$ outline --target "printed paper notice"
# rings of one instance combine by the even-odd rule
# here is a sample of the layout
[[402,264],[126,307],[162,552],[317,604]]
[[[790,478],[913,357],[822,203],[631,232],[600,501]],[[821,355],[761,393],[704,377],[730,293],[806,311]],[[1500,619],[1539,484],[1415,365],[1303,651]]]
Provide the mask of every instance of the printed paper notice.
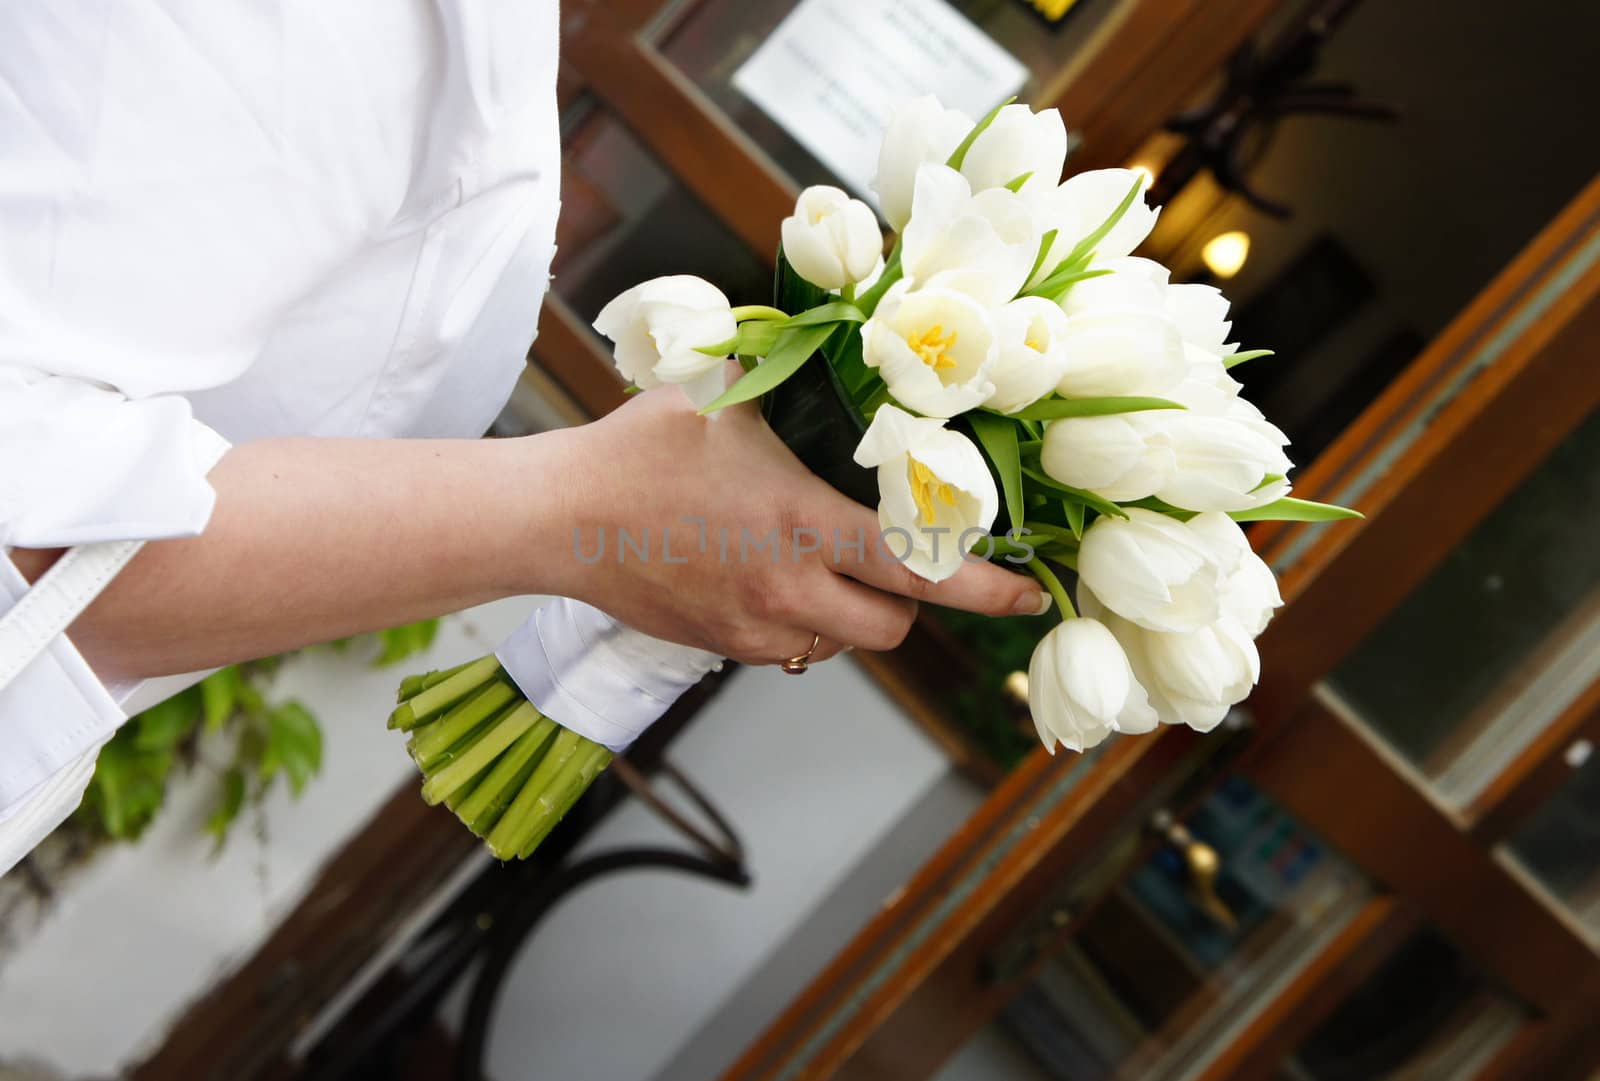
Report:
[[1028,73],[1026,67],[943,0],[802,0],[735,74],[733,84],[849,186],[871,202],[867,185],[875,172],[879,143],[894,105],[901,100],[933,92],[944,104],[977,118],[1022,87]]

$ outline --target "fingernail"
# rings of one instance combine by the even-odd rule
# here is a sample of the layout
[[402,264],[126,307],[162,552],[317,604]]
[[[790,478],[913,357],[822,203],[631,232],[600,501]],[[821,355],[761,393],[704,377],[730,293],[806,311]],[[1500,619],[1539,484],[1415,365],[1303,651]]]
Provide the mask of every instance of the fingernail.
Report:
[[1014,606],[1013,611],[1015,615],[1042,615],[1049,611],[1053,602],[1051,595],[1048,591],[1041,590],[1035,595],[1031,597],[1025,594],[1018,599]]

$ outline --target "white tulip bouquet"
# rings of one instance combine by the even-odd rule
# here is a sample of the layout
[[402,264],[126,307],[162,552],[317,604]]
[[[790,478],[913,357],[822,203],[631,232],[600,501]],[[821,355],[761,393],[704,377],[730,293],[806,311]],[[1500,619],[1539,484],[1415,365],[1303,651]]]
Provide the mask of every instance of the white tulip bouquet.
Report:
[[[1251,550],[1238,523],[1259,520],[1333,520],[1355,512],[1289,497],[1287,438],[1244,398],[1228,369],[1270,353],[1228,345],[1228,302],[1212,286],[1172,283],[1164,266],[1131,254],[1152,230],[1158,211],[1145,203],[1143,175],[1115,168],[1062,178],[1067,139],[1061,115],[1007,102],[976,122],[927,96],[898,109],[885,134],[873,188],[895,239],[887,259],[876,213],[832,186],[806,188],[782,226],[774,304],[734,307],[716,286],[688,275],[658,278],[629,289],[601,310],[594,327],[614,343],[618,370],[639,389],[678,383],[705,414],[760,398],[768,421],[805,464],[842,491],[878,508],[884,551],[927,580],[944,580],[969,559],[1000,558],[1034,573],[1053,598],[1062,622],[1040,640],[1028,669],[1030,708],[1042,743],[1083,751],[1115,732],[1144,733],[1165,722],[1209,731],[1256,684],[1260,664],[1254,641],[1281,602],[1272,571]],[[395,726],[409,729],[428,798],[450,801],[498,855],[527,854],[606,763],[612,750],[567,732],[525,702],[491,659],[457,672],[408,680]],[[746,374],[726,386],[728,357],[738,357]],[[1061,571],[1077,575],[1075,607]]]

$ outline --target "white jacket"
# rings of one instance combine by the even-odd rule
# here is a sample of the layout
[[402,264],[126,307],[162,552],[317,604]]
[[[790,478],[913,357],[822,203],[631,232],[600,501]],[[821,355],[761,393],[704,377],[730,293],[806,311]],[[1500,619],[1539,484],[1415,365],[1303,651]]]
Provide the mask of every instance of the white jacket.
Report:
[[[555,92],[558,26],[555,0],[500,4],[290,0],[260,6],[184,0],[104,6],[21,0],[0,16],[0,527],[0,549],[195,535],[206,525],[214,497],[204,475],[232,442],[277,435],[462,436],[481,434],[509,395],[532,337],[552,253],[560,174]],[[0,694],[0,874],[77,805],[99,748],[125,717],[124,708],[178,689],[103,685],[63,637]],[[0,613],[27,588],[10,561],[0,557]]]

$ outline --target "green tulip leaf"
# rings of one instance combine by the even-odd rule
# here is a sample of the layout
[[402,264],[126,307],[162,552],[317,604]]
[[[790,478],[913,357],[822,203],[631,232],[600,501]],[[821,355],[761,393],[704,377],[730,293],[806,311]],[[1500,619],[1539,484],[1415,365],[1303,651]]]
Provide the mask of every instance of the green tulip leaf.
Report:
[[715,400],[700,410],[702,415],[708,415],[729,406],[758,398],[778,386],[797,371],[817,350],[833,331],[835,323],[817,326],[807,326],[780,331],[777,343],[756,368],[744,375]]
[[1008,516],[1011,523],[1015,524],[1024,521],[1024,509],[1022,497],[1022,471],[1016,424],[995,414],[974,410],[967,418],[984,451],[1000,478]]
[[1089,269],[1075,268],[1070,264],[1066,264],[1033,289],[1028,291],[1028,295],[1036,295],[1058,303],[1075,283],[1108,275],[1113,272],[1107,269]]
[[1222,358],[1225,368],[1231,368],[1251,360],[1275,355],[1274,351],[1269,349],[1258,349],[1248,351],[1238,352]]
[[1014,178],[1003,186],[1014,193],[1019,192],[1034,174],[1033,171],[1028,171]]
[[1064,261],[1065,265],[1072,265],[1081,261],[1086,263],[1097,247],[1122,219],[1142,193],[1144,186],[1144,175],[1138,175],[1126,196],[1101,225],[1080,240]]
[[962,167],[966,155],[979,135],[992,124],[1002,109],[1016,100],[1014,95],[997,105],[976,124],[951,154],[946,163],[950,168],[958,170]]
[[1237,522],[1273,521],[1323,522],[1365,518],[1362,513],[1348,508],[1285,496],[1261,507],[1228,513]]
[[1181,403],[1157,397],[1101,397],[1074,399],[1051,399],[1035,403],[1008,416],[1024,420],[1052,420],[1075,417],[1101,416],[1142,411],[1185,408]]
[[[782,329],[815,325],[848,322],[860,323],[866,321],[866,315],[853,304],[843,301],[834,301],[802,312],[775,324]],[[741,328],[752,325],[742,324]]]
[[1039,272],[1043,265],[1045,259],[1059,232],[1059,229],[1050,229],[1042,235],[1038,251],[1032,267],[1024,281],[1031,281]]
[[1083,503],[1070,500],[1063,500],[1063,509],[1067,519],[1069,527],[1074,537],[1081,541],[1084,533],[1085,525],[1085,507]]
[[1037,483],[1058,493],[1069,496],[1074,500],[1102,514],[1123,518],[1129,517],[1120,506],[1093,493],[1064,484],[1050,477],[1040,470],[1023,467],[1023,474]]

